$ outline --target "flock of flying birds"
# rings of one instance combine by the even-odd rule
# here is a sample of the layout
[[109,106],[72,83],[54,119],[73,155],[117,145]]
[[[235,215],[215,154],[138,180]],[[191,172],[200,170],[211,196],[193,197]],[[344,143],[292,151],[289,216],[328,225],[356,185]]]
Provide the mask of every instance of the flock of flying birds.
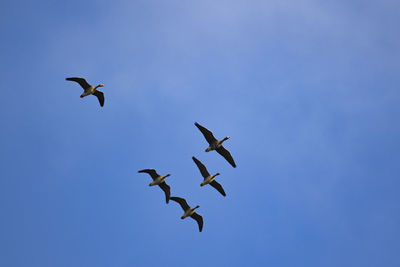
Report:
[[[197,205],[194,209],[189,206],[184,198],[176,197],[171,197],[170,186],[166,184],[165,180],[170,174],[163,176],[159,175],[155,169],[144,169],[137,172],[142,173],[146,173],[150,175],[153,180],[149,185],[150,186],[158,185],[164,192],[166,197],[166,203],[169,203],[170,199],[178,203],[184,211],[184,214],[180,217],[183,219],[190,217],[197,221],[199,228],[200,233],[203,227],[203,217],[194,211],[201,206]],[[236,165],[229,151],[223,147],[222,143],[231,137],[227,136],[221,140],[216,139],[211,131],[196,122],[195,125],[201,132],[206,140],[210,144],[204,152],[216,151],[221,155],[235,168]],[[104,93],[96,89],[105,85],[101,84],[94,86],[90,85],[84,78],[72,77],[65,80],[77,82],[84,90],[80,97],[82,98],[89,95],[94,95],[98,98],[101,108],[104,104]],[[196,158],[192,157],[200,172],[204,179],[200,186],[203,186],[208,184],[215,188],[218,192],[224,196],[226,196],[224,189],[215,179],[220,173],[213,175],[210,174],[205,166]]]

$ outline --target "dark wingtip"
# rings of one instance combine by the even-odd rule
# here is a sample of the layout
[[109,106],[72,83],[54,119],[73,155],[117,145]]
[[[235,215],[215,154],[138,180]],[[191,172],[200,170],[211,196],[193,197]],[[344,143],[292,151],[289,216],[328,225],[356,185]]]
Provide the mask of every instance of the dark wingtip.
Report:
[[223,195],[225,198],[226,196],[226,194],[224,190],[223,189],[222,187],[222,192],[220,192],[222,196]]

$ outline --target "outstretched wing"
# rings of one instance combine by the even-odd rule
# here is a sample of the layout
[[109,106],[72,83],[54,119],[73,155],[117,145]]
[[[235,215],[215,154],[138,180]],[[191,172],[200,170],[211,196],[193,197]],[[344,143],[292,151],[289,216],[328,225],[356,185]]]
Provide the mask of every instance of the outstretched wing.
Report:
[[154,180],[159,177],[159,176],[156,171],[155,169],[146,169],[138,171],[140,173],[145,173],[149,174],[152,178]]
[[229,151],[222,146],[216,149],[216,151],[221,155],[235,168],[236,168],[236,165]]
[[215,181],[213,181],[209,184],[213,187],[224,196],[226,196],[226,195],[222,186],[220,185],[222,184],[220,184],[214,180]]
[[87,81],[83,78],[76,77],[72,77],[70,78],[66,78],[66,80],[71,81],[73,81],[79,83],[81,87],[85,90],[91,87],[91,85],[87,83]]
[[203,227],[203,220],[202,216],[196,213],[196,212],[194,213],[193,213],[190,217],[197,221],[199,227],[199,231],[201,232]]
[[210,145],[216,142],[217,140],[213,135],[213,133],[206,128],[202,126],[196,122],[195,121],[195,126],[200,130],[207,141]]
[[163,181],[160,185],[159,183],[159,187],[164,191],[166,197],[166,201],[167,205],[169,203],[170,195],[170,186],[168,185],[164,182]]
[[103,107],[104,103],[104,93],[100,91],[97,90],[92,94],[95,95],[98,99],[101,107]]
[[206,178],[210,175],[206,168],[199,160],[194,157],[192,157],[193,160],[199,169],[203,177]]
[[185,211],[189,209],[190,209],[190,208],[185,199],[178,197],[170,197],[170,199],[180,204],[180,205],[184,211]]

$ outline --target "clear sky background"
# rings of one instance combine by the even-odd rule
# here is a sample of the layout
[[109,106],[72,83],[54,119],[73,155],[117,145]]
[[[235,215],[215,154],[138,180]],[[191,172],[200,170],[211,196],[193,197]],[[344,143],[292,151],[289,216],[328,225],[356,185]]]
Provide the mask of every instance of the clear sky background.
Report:
[[[400,1],[284,1],[221,1],[212,0],[196,1],[5,1],[0,3],[0,93],[0,266],[308,266],[361,266],[400,267],[400,124],[400,34]],[[204,217],[204,231],[199,234],[196,222],[190,219],[181,220],[182,210],[175,202],[165,203],[164,193],[158,188],[148,186],[151,179],[137,170],[154,167],[161,174],[172,173],[166,182],[172,186],[172,195],[186,198],[190,205],[201,205],[197,212]],[[207,143],[194,125],[195,121],[212,130],[217,138],[232,136],[226,143],[238,166],[235,170],[215,152],[204,153]],[[85,77],[92,85],[104,84],[105,106],[101,109],[95,97],[79,98],[82,90],[76,83],[64,81],[71,76]],[[228,193],[225,198],[209,186],[199,187],[202,177],[192,161],[192,155],[202,161],[212,173],[221,172],[217,179]]]

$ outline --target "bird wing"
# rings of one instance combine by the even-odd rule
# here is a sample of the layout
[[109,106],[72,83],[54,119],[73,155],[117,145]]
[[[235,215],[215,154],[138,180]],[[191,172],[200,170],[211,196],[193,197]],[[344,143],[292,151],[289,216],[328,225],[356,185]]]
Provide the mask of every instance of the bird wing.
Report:
[[180,205],[185,212],[187,210],[190,209],[190,207],[187,203],[185,199],[178,197],[170,197],[170,199],[180,204]]
[[202,126],[196,122],[195,125],[202,133],[205,138],[210,145],[216,142],[217,140],[213,135],[213,133],[206,128]]
[[203,220],[202,216],[198,214],[195,211],[190,217],[197,221],[199,227],[199,231],[201,232],[203,227]]
[[216,149],[216,151],[221,155],[235,168],[236,168],[236,165],[229,151],[222,146]]
[[140,173],[145,173],[149,174],[152,178],[154,180],[159,177],[159,176],[155,169],[146,169],[138,171]]
[[81,87],[85,90],[91,87],[91,85],[87,83],[87,82],[84,78],[72,77],[70,78],[66,78],[66,80],[71,81],[73,81],[79,83]]
[[222,186],[220,185],[222,184],[220,184],[214,180],[209,184],[213,187],[224,196],[226,196],[226,195]]
[[210,175],[206,168],[199,160],[194,157],[192,157],[193,160],[199,169],[203,177],[206,178]]
[[100,91],[96,90],[95,91],[93,94],[94,95],[98,98],[99,102],[101,107],[103,107],[104,103],[104,93]]
[[159,183],[159,187],[164,191],[166,197],[166,201],[167,205],[169,203],[170,195],[170,186],[168,185],[164,182],[163,181],[160,185]]

